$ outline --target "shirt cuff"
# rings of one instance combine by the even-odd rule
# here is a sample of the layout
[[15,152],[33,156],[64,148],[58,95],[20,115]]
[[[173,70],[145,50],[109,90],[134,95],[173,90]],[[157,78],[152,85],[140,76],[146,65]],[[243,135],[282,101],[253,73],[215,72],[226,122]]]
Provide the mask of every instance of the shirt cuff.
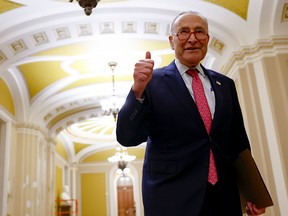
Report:
[[136,100],[137,100],[142,104],[145,98],[136,98]]

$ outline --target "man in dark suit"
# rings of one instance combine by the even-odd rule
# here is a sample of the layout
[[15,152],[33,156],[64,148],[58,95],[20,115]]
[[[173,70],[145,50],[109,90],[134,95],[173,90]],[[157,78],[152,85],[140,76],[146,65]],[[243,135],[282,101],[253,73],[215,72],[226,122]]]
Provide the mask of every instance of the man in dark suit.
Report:
[[[117,139],[123,146],[135,146],[147,141],[146,151],[143,168],[142,190],[145,216],[242,216],[240,200],[234,172],[231,163],[241,152],[251,148],[246,133],[235,87],[233,80],[221,74],[203,67],[200,63],[207,53],[207,47],[209,39],[207,19],[196,12],[188,11],[180,14],[174,19],[171,25],[171,34],[169,38],[171,47],[175,52],[175,60],[165,67],[153,70],[154,64],[150,52],[146,52],[146,58],[136,63],[134,70],[134,83],[124,105],[119,113],[117,123]],[[196,69],[204,90],[206,104],[208,108],[209,116],[212,121],[207,130],[206,120],[203,120],[201,110],[205,107],[195,102],[196,92],[192,86],[193,78],[186,72],[191,68]],[[259,215],[265,212],[265,208],[257,208],[254,204],[249,202],[246,209],[248,215]],[[214,181],[210,182],[210,167],[214,167]],[[209,162],[215,162],[212,166]]]

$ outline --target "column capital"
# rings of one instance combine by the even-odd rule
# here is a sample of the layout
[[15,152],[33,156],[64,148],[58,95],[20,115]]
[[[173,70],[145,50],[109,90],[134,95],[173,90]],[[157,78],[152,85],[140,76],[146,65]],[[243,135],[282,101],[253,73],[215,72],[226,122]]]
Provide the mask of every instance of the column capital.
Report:
[[248,63],[252,63],[259,60],[266,56],[275,56],[276,54],[280,54],[284,52],[287,53],[288,36],[274,36],[266,39],[261,39],[257,41],[253,44],[248,46],[242,46],[239,51],[234,52],[234,53],[223,67],[222,70],[223,74],[227,75],[228,76],[233,77],[233,74],[236,69],[244,68]]

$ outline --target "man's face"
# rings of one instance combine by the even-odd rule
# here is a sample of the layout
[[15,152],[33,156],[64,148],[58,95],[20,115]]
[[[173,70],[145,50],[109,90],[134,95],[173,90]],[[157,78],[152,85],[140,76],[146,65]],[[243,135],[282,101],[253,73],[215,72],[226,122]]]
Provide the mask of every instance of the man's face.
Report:
[[[187,13],[177,18],[172,28],[174,34],[169,36],[170,46],[175,51],[175,55],[178,60],[183,64],[188,67],[196,67],[205,56],[207,52],[207,48],[209,40],[208,29],[207,24],[203,21],[201,17],[190,13]],[[183,40],[183,37],[179,37],[179,33],[184,32],[187,36],[187,32],[199,32],[199,31],[203,32],[203,33],[208,36],[204,39],[197,39],[194,33],[188,35],[188,38]]]

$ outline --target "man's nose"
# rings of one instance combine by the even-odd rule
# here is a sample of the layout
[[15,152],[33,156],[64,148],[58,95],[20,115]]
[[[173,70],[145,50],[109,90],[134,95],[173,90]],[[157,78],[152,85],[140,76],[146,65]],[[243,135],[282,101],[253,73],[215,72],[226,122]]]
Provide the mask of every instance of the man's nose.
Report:
[[188,40],[189,41],[197,40],[196,36],[194,32],[191,32],[189,37]]

